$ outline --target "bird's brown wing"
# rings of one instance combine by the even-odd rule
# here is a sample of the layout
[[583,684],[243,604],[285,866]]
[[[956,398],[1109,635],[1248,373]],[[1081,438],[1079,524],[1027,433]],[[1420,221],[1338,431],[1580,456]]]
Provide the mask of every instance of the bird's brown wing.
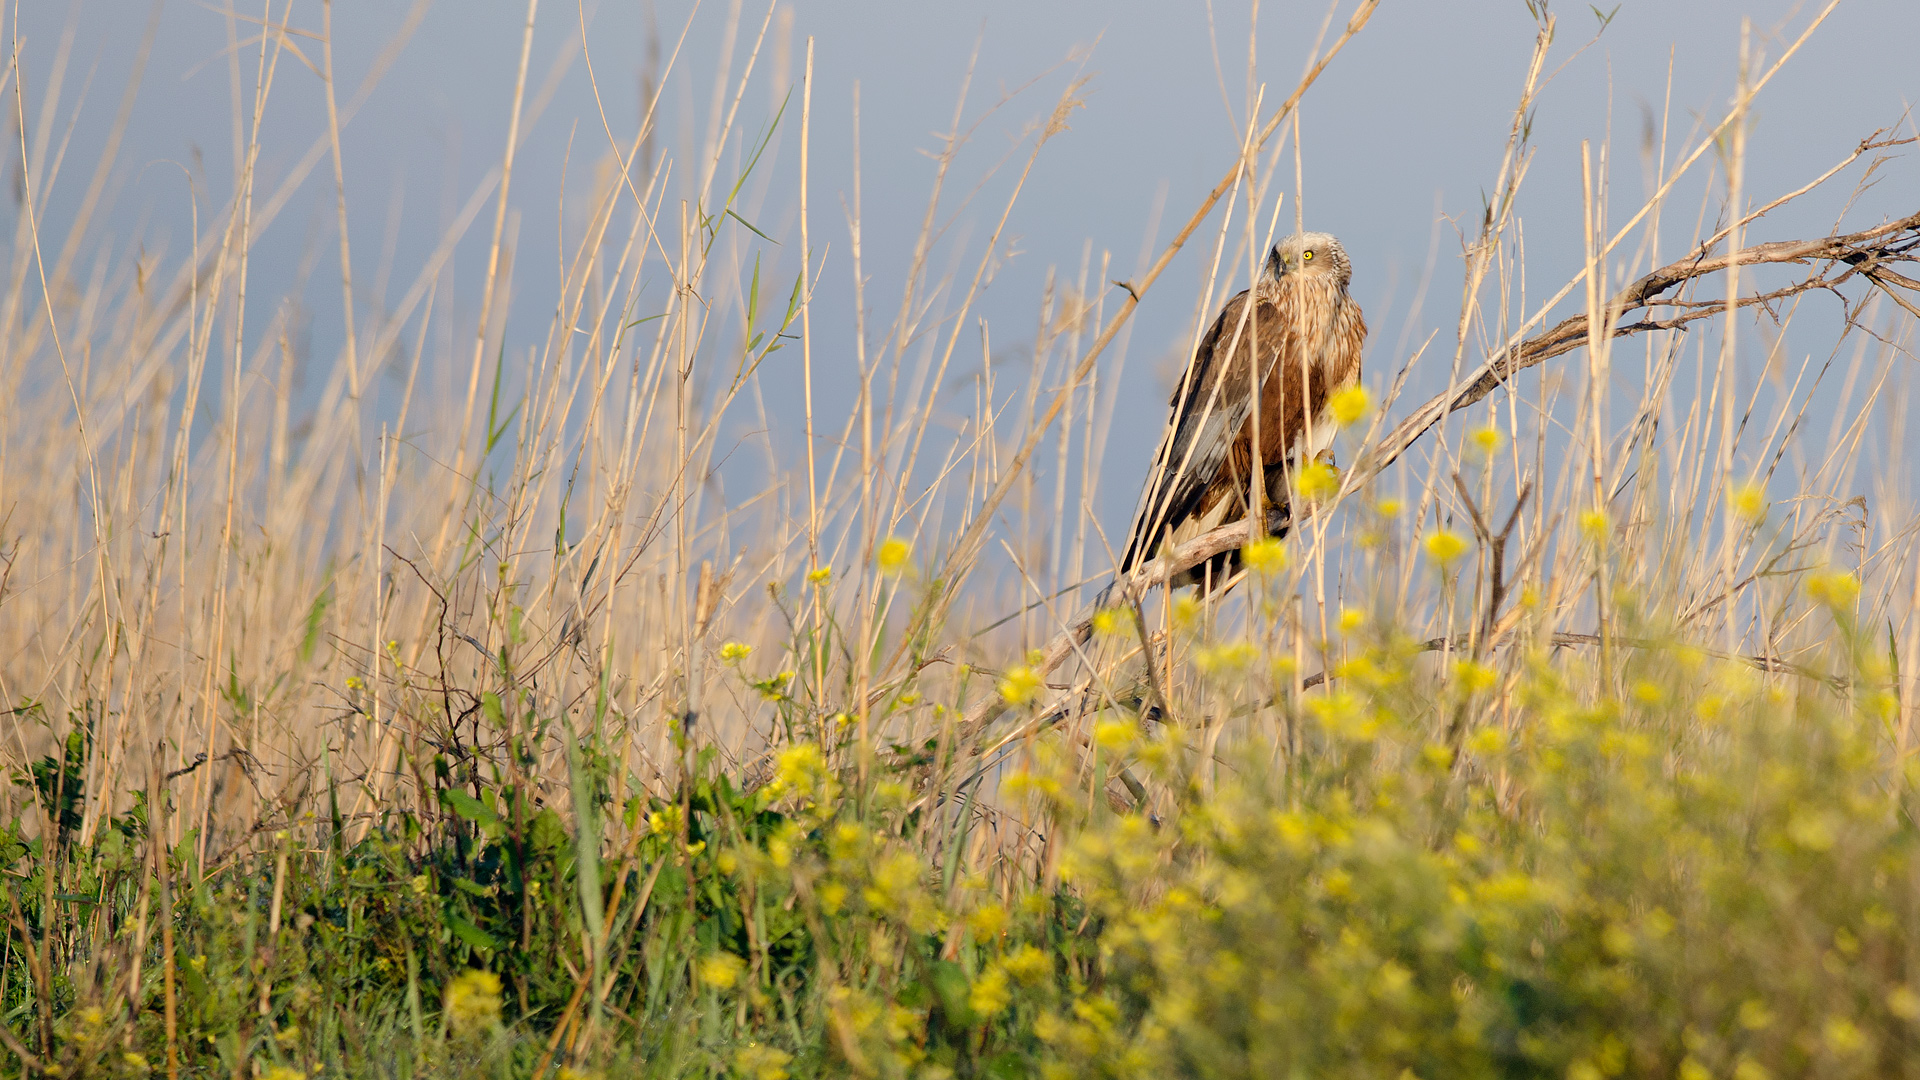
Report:
[[1167,531],[1203,509],[1203,500],[1228,467],[1228,455],[1247,418],[1252,398],[1251,374],[1254,349],[1269,356],[1279,344],[1277,312],[1267,303],[1257,303],[1242,323],[1249,293],[1243,292],[1228,302],[1199,344],[1187,375],[1172,395],[1170,418],[1137,510],[1120,570],[1124,573],[1154,557],[1157,546]]

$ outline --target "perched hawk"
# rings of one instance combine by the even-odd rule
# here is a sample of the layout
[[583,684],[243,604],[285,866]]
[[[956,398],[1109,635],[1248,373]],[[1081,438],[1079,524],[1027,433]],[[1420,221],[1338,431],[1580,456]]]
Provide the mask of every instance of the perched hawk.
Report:
[[[1260,388],[1257,419],[1269,533],[1284,536],[1289,522],[1290,480],[1298,466],[1329,450],[1337,426],[1327,406],[1330,397],[1358,381],[1366,329],[1360,309],[1349,295],[1350,263],[1338,240],[1324,232],[1290,236],[1272,249],[1257,284],[1229,300],[1202,340],[1171,400],[1171,415],[1138,509],[1120,568],[1122,574],[1155,557],[1166,544],[1179,543],[1248,513],[1255,428],[1255,367]],[[1174,577],[1170,587],[1223,580],[1237,567],[1237,551]]]

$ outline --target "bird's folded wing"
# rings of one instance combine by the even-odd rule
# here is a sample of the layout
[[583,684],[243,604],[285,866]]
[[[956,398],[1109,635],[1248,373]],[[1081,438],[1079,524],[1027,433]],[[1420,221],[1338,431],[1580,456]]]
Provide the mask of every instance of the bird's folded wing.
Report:
[[[1200,343],[1189,371],[1174,393],[1170,418],[1133,523],[1122,570],[1128,570],[1150,558],[1166,529],[1199,511],[1206,491],[1218,481],[1235,439],[1246,422],[1253,397],[1250,379],[1254,329],[1241,323],[1247,294],[1243,293],[1227,304]],[[1234,362],[1227,362],[1230,349]]]

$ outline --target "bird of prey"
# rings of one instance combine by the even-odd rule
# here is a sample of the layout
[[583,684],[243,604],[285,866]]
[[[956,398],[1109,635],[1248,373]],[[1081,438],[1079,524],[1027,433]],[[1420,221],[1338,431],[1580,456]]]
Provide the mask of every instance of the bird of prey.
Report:
[[[1350,262],[1338,239],[1322,232],[1290,235],[1271,250],[1256,285],[1229,300],[1208,330],[1171,399],[1171,415],[1140,501],[1120,569],[1123,574],[1157,556],[1161,550],[1248,514],[1254,461],[1261,464],[1269,534],[1284,536],[1289,522],[1290,481],[1300,467],[1329,451],[1337,425],[1327,405],[1334,395],[1358,382],[1366,328],[1359,307],[1349,295]],[[1230,552],[1170,579],[1169,587],[1224,582],[1238,565],[1238,552]],[[1257,420],[1259,454],[1253,454]]]

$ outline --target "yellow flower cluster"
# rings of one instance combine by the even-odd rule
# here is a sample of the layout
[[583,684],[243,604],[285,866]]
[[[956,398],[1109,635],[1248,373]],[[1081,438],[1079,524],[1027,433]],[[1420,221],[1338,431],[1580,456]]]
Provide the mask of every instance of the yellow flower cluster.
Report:
[[770,785],[770,793],[776,797],[791,796],[804,802],[831,799],[837,790],[827,764],[824,752],[817,743],[804,742],[793,744],[782,750],[777,757],[775,778]]
[[1814,600],[1836,609],[1843,608],[1852,603],[1860,592],[1860,583],[1854,575],[1843,570],[1828,570],[1810,574],[1806,580],[1806,591]]
[[445,1016],[450,1032],[460,1035],[469,1035],[493,1030],[499,1026],[501,1018],[501,978],[494,972],[469,968],[448,984],[445,1001]]
[[1469,545],[1465,538],[1454,532],[1442,530],[1430,533],[1424,538],[1423,545],[1429,558],[1442,567],[1450,565],[1467,552]]
[[1364,419],[1372,410],[1373,405],[1371,396],[1364,386],[1356,384],[1338,392],[1329,399],[1328,405],[1338,423],[1343,427],[1349,427]]
[[1338,493],[1341,483],[1340,472],[1336,467],[1325,462],[1314,461],[1300,470],[1296,482],[1296,488],[1299,495],[1307,501],[1319,501]]
[[725,951],[716,951],[702,958],[697,965],[697,971],[701,985],[717,990],[729,990],[737,984],[746,969],[746,964],[740,957]]
[[1266,537],[1247,544],[1240,550],[1241,561],[1250,570],[1259,574],[1273,574],[1284,570],[1288,564],[1287,552],[1283,542],[1277,538]]
[[888,576],[896,576],[906,573],[910,567],[912,550],[907,541],[896,537],[890,537],[879,546],[876,555],[876,562],[880,571]]
[[1008,704],[1019,706],[1030,704],[1038,697],[1044,685],[1040,674],[1029,667],[1023,665],[1010,668],[998,684],[998,692]]
[[1727,494],[1728,508],[1740,519],[1751,522],[1760,520],[1765,517],[1767,510],[1766,492],[1763,486],[1756,482],[1749,481],[1730,488]]

